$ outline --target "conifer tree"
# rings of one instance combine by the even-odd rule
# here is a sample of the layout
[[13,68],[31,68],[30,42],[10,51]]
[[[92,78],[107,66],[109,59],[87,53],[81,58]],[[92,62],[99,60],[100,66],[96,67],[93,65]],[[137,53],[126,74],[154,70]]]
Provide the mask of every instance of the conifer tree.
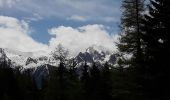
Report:
[[82,89],[82,94],[83,100],[87,100],[91,98],[90,97],[88,94],[90,93],[87,91],[91,90],[89,88],[89,82],[90,78],[89,71],[89,67],[85,61],[85,65],[83,66],[81,79],[81,83],[82,87],[81,85]]
[[69,87],[69,91],[70,97],[69,96],[70,99],[68,100],[82,100],[82,96],[81,83],[79,79],[79,77],[76,66],[77,65],[75,61],[74,60],[73,58],[72,66],[71,64],[69,71],[68,69],[69,73],[68,74],[69,82],[68,83]]
[[65,64],[62,62],[61,61],[58,68],[53,68],[55,69],[51,72],[49,77],[50,77],[48,84],[47,91],[45,99],[48,100],[57,100],[55,99],[60,100],[68,100],[68,91],[67,93],[68,86],[67,81],[68,83],[68,77],[67,72],[68,72],[66,68],[65,69]]
[[[118,45],[118,49],[120,52],[120,57],[118,61],[120,67],[126,68],[128,73],[127,76],[128,74],[127,80],[128,84],[130,84],[128,88],[127,89],[122,89],[124,90],[119,92],[122,92],[128,90],[127,97],[129,97],[131,99],[140,98],[142,97],[141,84],[142,79],[143,75],[142,76],[141,71],[143,68],[143,44],[142,37],[143,29],[142,31],[143,23],[142,24],[144,9],[145,4],[144,0],[123,0],[122,5],[122,9],[121,26],[121,32],[120,39]],[[120,78],[120,81],[122,81],[121,78],[123,78],[122,76],[118,77]],[[127,87],[124,87],[124,84],[121,85],[125,88]],[[121,72],[120,73],[121,75]]]
[[[144,0],[123,0],[122,5],[122,11],[121,26],[121,36],[118,44],[118,48],[120,52],[122,57],[124,57],[126,54],[131,55],[132,55],[131,59],[121,59],[125,62],[123,63],[131,64],[132,64],[132,62],[130,63],[128,60],[132,61],[133,60],[133,64],[135,64],[139,63],[142,58],[142,49],[141,32],[142,34],[141,28],[142,14],[144,10]],[[137,66],[136,64],[135,66]]]
[[113,78],[112,74],[113,76],[113,71],[110,65],[106,62],[103,69],[102,68],[101,75],[101,88],[102,86],[101,91],[102,92],[101,95],[102,100],[113,100],[113,79],[111,78]]
[[90,76],[89,85],[89,89],[88,93],[90,97],[90,100],[102,100],[102,98],[101,98],[103,94],[102,93],[102,87],[101,82],[102,84],[101,77],[101,72],[98,67],[99,66],[96,66],[95,62],[90,70]]
[[145,15],[144,24],[144,28],[143,26],[144,33],[142,34],[142,38],[144,42],[145,52],[145,82],[147,83],[144,83],[145,91],[148,95],[146,96],[152,99],[160,100],[164,99],[166,100],[170,99],[170,97],[167,91],[170,89],[169,83],[168,80],[170,79],[169,74],[169,65],[170,67],[169,59],[168,59],[170,55],[170,12],[170,1],[168,0],[151,0],[151,3],[149,7],[149,14],[147,15]]

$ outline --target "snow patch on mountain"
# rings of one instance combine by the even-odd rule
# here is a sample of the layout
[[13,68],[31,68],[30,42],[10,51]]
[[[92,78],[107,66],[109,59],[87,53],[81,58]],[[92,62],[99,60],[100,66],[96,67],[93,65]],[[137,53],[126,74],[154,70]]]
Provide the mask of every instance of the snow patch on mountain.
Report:
[[[4,48],[6,49],[0,49],[1,50],[0,54],[0,58],[5,55],[6,58],[10,59],[12,64],[15,66],[21,66],[25,69],[32,68],[34,68],[48,64],[49,65],[53,66],[57,66],[59,64],[59,60],[54,59],[52,55],[51,51],[47,52],[46,51],[30,52],[23,52],[15,50]],[[87,47],[86,51],[78,53],[78,55],[74,57],[71,57],[67,58],[67,63],[70,63],[71,59],[74,59],[76,61],[77,65],[78,66],[79,66],[85,63],[90,64],[88,65],[95,63],[100,66],[104,64],[105,62],[109,62],[110,64],[114,64],[116,61],[116,56],[113,52],[109,51],[101,46],[92,46],[88,48]]]

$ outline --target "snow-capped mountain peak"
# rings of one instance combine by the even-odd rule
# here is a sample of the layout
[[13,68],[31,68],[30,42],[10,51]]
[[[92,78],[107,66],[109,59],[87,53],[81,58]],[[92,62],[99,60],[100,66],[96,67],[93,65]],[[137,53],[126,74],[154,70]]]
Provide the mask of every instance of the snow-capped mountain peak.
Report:
[[22,66],[24,68],[30,68],[39,66],[45,64],[47,64],[49,56],[48,58],[48,56],[46,52],[41,52],[43,51],[37,52],[23,52],[16,50],[14,50],[6,48],[4,49],[0,48],[0,59],[5,59],[3,58],[10,59],[12,64],[14,65],[12,66]]
[[[59,61],[55,61],[57,60],[49,53],[44,51],[34,52],[23,52],[16,50],[9,49],[5,48],[6,49],[0,49],[0,59],[5,58],[11,60],[11,63],[15,66],[22,66],[22,67],[27,69],[28,68],[33,68],[47,64],[54,66],[56,66]],[[90,64],[95,63],[97,63],[99,65],[103,65],[106,61],[112,64],[114,64],[116,60],[116,58],[115,54],[113,54],[106,50],[101,50],[101,46],[100,48],[96,46],[92,46],[88,48],[87,48],[85,52],[81,52],[76,56],[71,58],[67,58],[68,62],[73,58],[75,59],[78,64],[79,65],[85,62]]]

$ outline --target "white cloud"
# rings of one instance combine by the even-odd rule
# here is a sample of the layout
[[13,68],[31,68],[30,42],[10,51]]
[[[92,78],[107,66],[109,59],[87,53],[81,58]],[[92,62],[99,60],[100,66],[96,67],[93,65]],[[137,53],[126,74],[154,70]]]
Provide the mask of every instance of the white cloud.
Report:
[[28,23],[24,22],[26,21],[21,21],[15,18],[11,17],[4,16],[0,16],[0,47],[3,48],[8,48],[24,51],[30,52],[31,51],[45,50],[49,47],[45,45],[34,40],[30,37],[28,33],[30,32]]
[[49,42],[50,47],[53,48],[59,44],[61,44],[66,48],[69,50],[72,55],[75,55],[80,52],[84,52],[88,47],[93,46],[95,45],[96,47],[101,49],[101,48],[106,50],[113,51],[117,50],[114,42],[118,41],[117,40],[116,35],[112,37],[112,35],[111,37],[107,31],[106,31],[104,26],[103,25],[99,25],[95,24],[96,25],[89,25],[76,28],[61,26],[54,28],[50,29],[49,32],[50,34],[54,36]]
[[74,15],[70,16],[72,17],[67,18],[68,20],[79,21],[87,21],[88,19],[88,18],[84,16]]
[[21,21],[15,18],[11,17],[4,16],[0,16],[0,48],[7,48],[14,49],[22,51],[29,52],[43,50],[43,51],[50,50],[54,48],[59,44],[61,44],[66,48],[68,49],[72,57],[73,56],[74,56],[80,52],[84,52],[88,47],[94,46],[98,49],[113,51],[117,50],[117,49],[114,42],[117,42],[117,35],[111,36],[109,34],[106,30],[107,26],[106,28],[105,26],[96,24],[92,25],[88,25],[76,28],[70,27],[61,26],[52,28],[49,30],[49,34],[53,36],[50,40],[49,42],[49,46],[38,42],[29,36],[30,29],[28,23],[22,20]]

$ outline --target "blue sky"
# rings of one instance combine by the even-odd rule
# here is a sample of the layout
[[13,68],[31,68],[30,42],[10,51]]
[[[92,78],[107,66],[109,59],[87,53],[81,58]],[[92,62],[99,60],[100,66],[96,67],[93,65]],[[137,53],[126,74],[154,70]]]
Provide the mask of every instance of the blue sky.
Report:
[[90,25],[95,25],[93,24],[99,25],[103,25],[108,34],[112,35],[113,34],[117,34],[119,31],[118,25],[120,20],[121,10],[120,11],[121,0],[0,0],[0,16],[14,18],[21,22],[25,22],[29,30],[28,35],[34,40],[41,43],[45,44],[49,44],[50,39],[54,36],[49,34],[49,29],[60,27],[60,26],[76,28],[85,26]]

